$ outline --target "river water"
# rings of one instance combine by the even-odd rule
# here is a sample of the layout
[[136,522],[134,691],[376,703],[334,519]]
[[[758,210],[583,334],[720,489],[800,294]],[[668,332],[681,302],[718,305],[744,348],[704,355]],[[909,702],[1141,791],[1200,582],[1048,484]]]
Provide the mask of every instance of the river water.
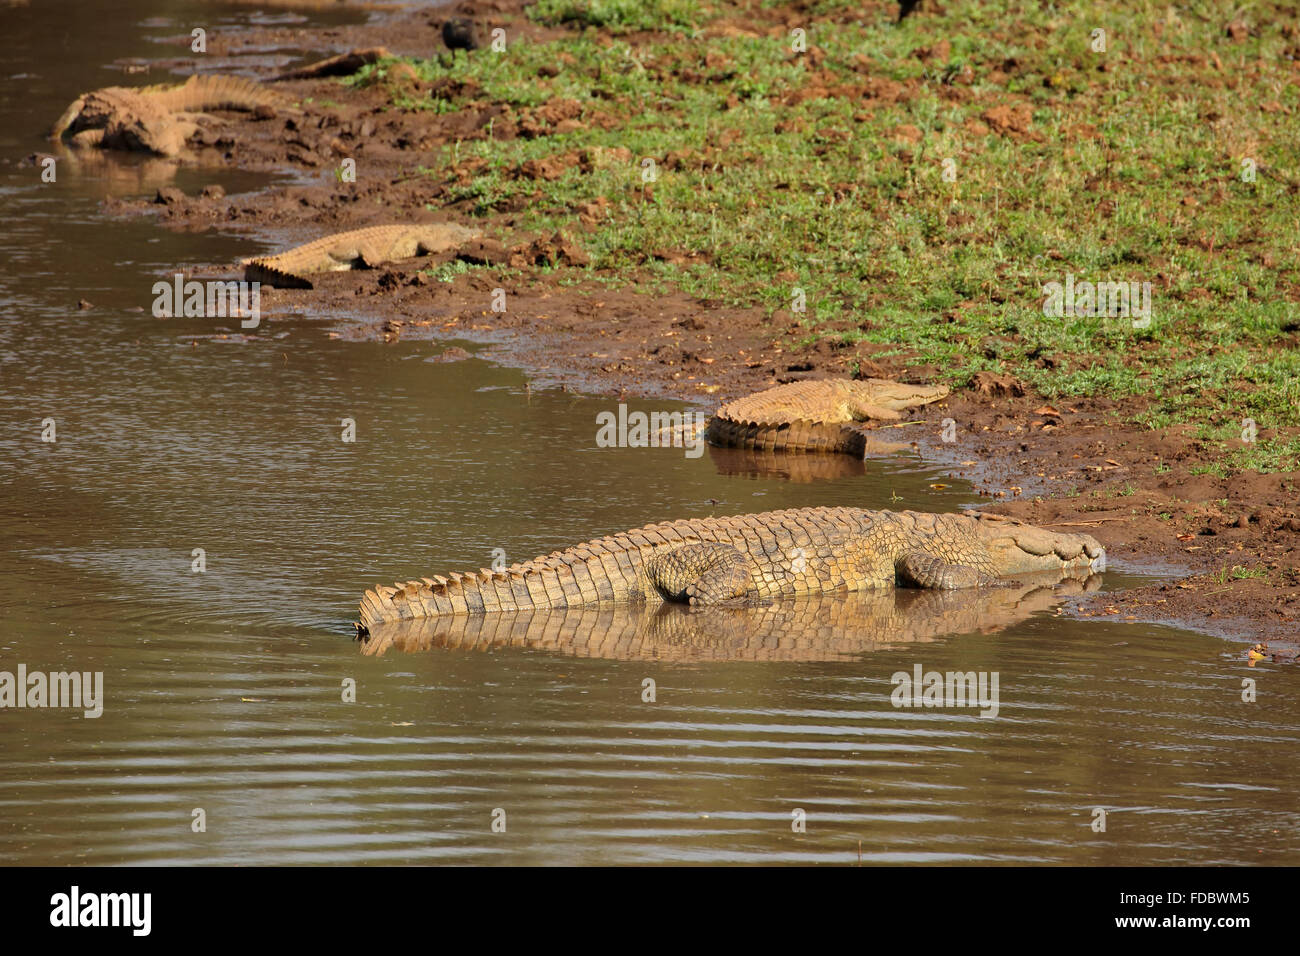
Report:
[[[158,185],[139,164],[60,165],[56,184],[17,161],[44,146],[39,134],[80,90],[123,81],[105,63],[175,54],[157,42],[195,23],[324,22],[320,17],[237,6],[129,1],[93,25],[70,15],[72,3],[0,8],[0,197],[5,215],[0,280],[0,670],[103,672],[104,710],[0,710],[0,861],[13,864],[574,863],[1296,863],[1298,717],[1290,672],[1244,666],[1238,644],[1169,627],[1062,619],[1050,590],[967,598],[880,595],[719,615],[599,616],[512,622],[467,634],[426,633],[363,648],[349,638],[358,596],[376,582],[489,565],[498,548],[511,561],[654,520],[819,504],[949,511],[979,501],[965,485],[906,455],[807,481],[732,455],[594,447],[595,416],[613,401],[530,387],[524,373],[480,360],[432,363],[440,344],[357,344],[327,337],[338,316],[276,316],[250,337],[210,320],[152,317],[150,286],[183,264],[229,262],[256,249],[246,237],[165,232],[148,220],[107,218],[97,204],[104,195],[149,195]],[[999,712],[893,707],[891,676],[923,671],[976,671],[1000,676]],[[266,178],[212,169],[179,171],[174,182],[188,192],[215,181],[231,192],[259,188]],[[1258,680],[1258,702],[1242,702],[1245,677]],[[341,440],[343,419],[356,422],[356,442]]]

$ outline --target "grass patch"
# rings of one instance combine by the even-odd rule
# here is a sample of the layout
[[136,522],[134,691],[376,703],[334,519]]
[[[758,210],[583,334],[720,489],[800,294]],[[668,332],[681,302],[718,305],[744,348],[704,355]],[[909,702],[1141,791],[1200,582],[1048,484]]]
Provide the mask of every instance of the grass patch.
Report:
[[1251,568],[1242,566],[1223,566],[1213,575],[1218,584],[1227,584],[1235,580],[1244,580],[1254,578],[1263,578],[1268,576],[1268,570],[1258,566]]
[[425,274],[437,281],[451,283],[458,277],[485,267],[466,262],[462,260],[455,260],[424,271]]
[[700,8],[696,0],[539,0],[526,10],[530,18],[545,24],[571,24],[608,28],[615,32],[626,32],[636,30],[672,30],[690,28],[700,19]]

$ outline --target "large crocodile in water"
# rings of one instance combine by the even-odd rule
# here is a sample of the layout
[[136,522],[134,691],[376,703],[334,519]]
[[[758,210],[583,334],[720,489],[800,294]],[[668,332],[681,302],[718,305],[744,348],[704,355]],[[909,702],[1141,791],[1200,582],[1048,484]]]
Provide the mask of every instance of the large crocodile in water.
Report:
[[281,105],[280,97],[253,80],[219,75],[192,75],[183,84],[140,87],[109,87],[83,94],[67,108],[51,130],[50,138],[73,146],[142,151],[174,158],[182,153],[189,138],[198,129],[197,114],[206,110],[229,110],[252,111]]
[[427,578],[368,590],[360,603],[359,637],[381,622],[548,607],[556,608],[625,603],[715,605],[754,603],[771,597],[896,586],[948,589],[992,585],[1009,576],[1070,569],[1102,570],[1105,552],[1091,536],[1046,531],[1003,516],[875,511],[850,508],[806,508],[736,516],[687,519],[657,524],[595,540],[503,569]]
[[277,287],[312,288],[308,275],[334,271],[373,268],[385,262],[447,252],[481,236],[480,231],[450,223],[431,224],[403,224],[374,226],[326,236],[276,255],[242,260],[246,281],[256,281]]
[[832,379],[799,381],[777,386],[722,405],[709,422],[705,436],[711,444],[774,452],[837,452],[861,456],[874,441],[860,423],[873,420],[898,421],[903,410],[941,400],[949,394],[948,387],[912,385],[881,379],[850,380]]

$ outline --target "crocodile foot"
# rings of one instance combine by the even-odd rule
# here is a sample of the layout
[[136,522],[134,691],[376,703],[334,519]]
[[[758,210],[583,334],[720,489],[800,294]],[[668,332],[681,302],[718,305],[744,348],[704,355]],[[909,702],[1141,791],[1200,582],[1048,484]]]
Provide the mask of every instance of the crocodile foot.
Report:
[[750,560],[740,551],[731,545],[720,543],[686,544],[655,556],[646,564],[650,579],[665,599],[697,606],[716,606],[744,600],[751,596],[753,590]]

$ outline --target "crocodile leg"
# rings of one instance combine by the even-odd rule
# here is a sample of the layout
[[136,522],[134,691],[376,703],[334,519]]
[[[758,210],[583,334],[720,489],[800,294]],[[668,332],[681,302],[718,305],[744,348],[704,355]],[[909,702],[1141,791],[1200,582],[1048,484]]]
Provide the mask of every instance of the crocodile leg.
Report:
[[82,96],[76,99],[64,112],[54,125],[50,133],[50,139],[57,140],[71,127],[84,108],[86,97]]
[[700,543],[680,546],[655,555],[647,562],[646,569],[650,581],[666,599],[696,605],[715,605],[734,602],[752,596],[753,584],[750,561],[743,552],[726,543]]
[[923,552],[909,552],[901,557],[895,564],[897,579],[901,585],[929,589],[958,589],[992,585],[998,582],[996,578],[969,566],[951,563],[942,558]]
[[357,269],[355,268],[373,269],[394,258],[389,247],[372,243],[363,242],[354,248],[342,249],[330,253],[334,258],[347,263],[342,268]]
[[68,142],[72,145],[79,148],[88,148],[100,146],[105,137],[105,128],[89,128],[80,131],[69,137]]
[[858,421],[876,420],[897,421],[902,417],[899,412],[885,406],[864,401],[855,401],[849,405],[850,414]]

